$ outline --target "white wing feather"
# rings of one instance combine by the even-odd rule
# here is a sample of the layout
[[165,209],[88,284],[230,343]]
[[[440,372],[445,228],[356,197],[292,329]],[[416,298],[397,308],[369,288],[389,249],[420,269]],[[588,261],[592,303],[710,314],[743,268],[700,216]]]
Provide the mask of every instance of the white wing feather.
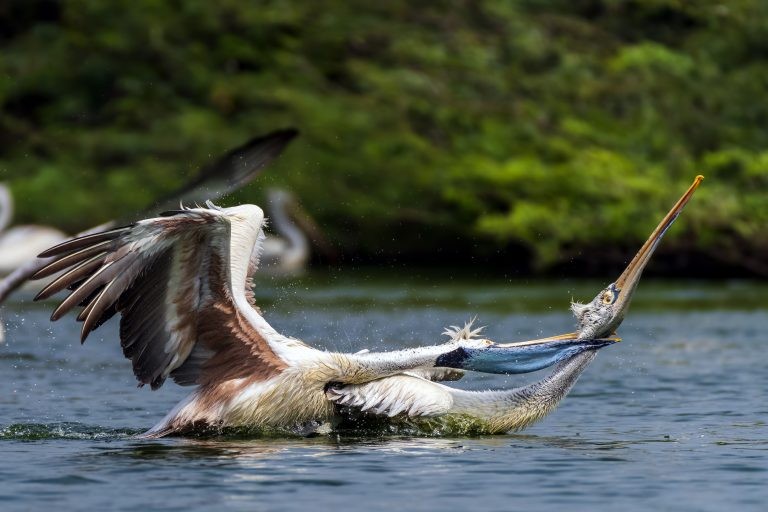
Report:
[[400,414],[404,414],[410,417],[429,416],[437,416],[447,413],[453,405],[452,389],[425,379],[415,375],[402,374],[373,381],[358,385],[346,385],[338,387],[331,387],[326,391],[326,395],[329,400],[343,406],[355,408],[365,412],[392,417]]

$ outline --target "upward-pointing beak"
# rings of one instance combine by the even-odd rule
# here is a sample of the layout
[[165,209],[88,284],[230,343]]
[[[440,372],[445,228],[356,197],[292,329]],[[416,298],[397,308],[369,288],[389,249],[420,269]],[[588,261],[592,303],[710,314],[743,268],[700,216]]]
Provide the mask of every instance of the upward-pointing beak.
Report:
[[618,295],[613,305],[613,315],[610,321],[590,338],[582,340],[578,332],[521,342],[500,344],[487,341],[485,347],[463,347],[438,357],[435,366],[459,368],[490,373],[523,373],[539,370],[586,350],[595,350],[619,342],[620,338],[611,335],[620,324],[628,308],[630,300],[645,267],[660,241],[686,205],[704,177],[699,175],[688,189],[659,224],[614,284]]
[[699,174],[688,189],[662,220],[623,272],[615,282],[615,286],[619,292],[614,308],[615,314],[612,328],[616,329],[621,322],[627,310],[632,296],[644,269],[667,230],[672,225],[704,178]]

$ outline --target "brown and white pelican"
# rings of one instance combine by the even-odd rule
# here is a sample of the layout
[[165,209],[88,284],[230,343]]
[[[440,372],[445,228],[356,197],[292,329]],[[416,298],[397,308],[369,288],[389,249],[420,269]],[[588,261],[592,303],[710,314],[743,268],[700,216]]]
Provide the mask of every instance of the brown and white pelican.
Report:
[[10,189],[4,184],[0,183],[0,276],[5,276],[23,264],[36,258],[37,254],[49,247],[67,238],[66,234],[56,228],[40,225],[22,225],[10,227],[13,215],[13,199]]
[[[232,427],[304,429],[307,425],[334,425],[350,411],[360,411],[395,422],[470,421],[477,432],[500,433],[522,428],[551,412],[566,395],[599,349],[619,341],[611,335],[621,322],[643,270],[663,235],[689,200],[702,178],[698,178],[663,220],[615,283],[602,290],[590,304],[572,306],[578,320],[578,332],[539,340],[500,344],[483,338],[469,326],[449,330],[450,342],[440,345],[389,352],[344,354],[322,351],[272,329],[255,304],[248,280],[258,263],[264,217],[261,209],[253,204],[221,209],[208,202],[205,208],[184,208],[127,226],[71,240],[45,251],[41,256],[54,258],[36,277],[67,270],[37,295],[40,300],[66,288],[73,290],[51,315],[55,321],[78,305],[84,306],[77,318],[83,322],[80,340],[119,311],[121,344],[140,384],[157,390],[169,377],[181,385],[197,385],[195,390],[144,436],[153,437]],[[507,374],[533,371],[555,364],[554,370],[541,381],[511,390],[478,392],[455,389],[435,381],[454,379],[466,370]]]

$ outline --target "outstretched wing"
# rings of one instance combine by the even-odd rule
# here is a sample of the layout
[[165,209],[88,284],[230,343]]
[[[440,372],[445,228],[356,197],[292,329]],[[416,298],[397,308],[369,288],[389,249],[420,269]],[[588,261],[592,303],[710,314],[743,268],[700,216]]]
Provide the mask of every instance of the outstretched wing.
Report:
[[392,417],[401,414],[411,417],[426,416],[435,416],[447,413],[453,404],[452,389],[448,387],[414,375],[402,374],[373,381],[364,384],[331,386],[326,391],[326,397],[331,401],[339,405],[358,409],[365,412]]
[[66,288],[72,291],[51,315],[55,321],[78,305],[84,307],[76,319],[83,322],[81,340],[116,313],[121,313],[120,336],[124,355],[132,361],[134,373],[141,384],[150,384],[153,390],[160,387],[169,375],[181,385],[202,384],[246,376],[268,378],[282,371],[287,365],[275,352],[271,343],[257,328],[257,323],[269,327],[250,304],[245,290],[249,266],[253,266],[264,214],[258,207],[247,205],[222,210],[209,204],[209,208],[184,209],[167,213],[162,217],[139,221],[133,225],[77,238],[55,246],[40,255],[54,259],[33,277],[39,278],[65,271],[38,294],[37,299],[44,299]]

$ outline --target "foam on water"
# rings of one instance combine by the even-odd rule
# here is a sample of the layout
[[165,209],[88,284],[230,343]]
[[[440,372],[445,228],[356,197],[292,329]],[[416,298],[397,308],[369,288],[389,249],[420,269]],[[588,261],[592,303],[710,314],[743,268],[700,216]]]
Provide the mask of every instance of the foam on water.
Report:
[[118,429],[86,425],[74,422],[44,423],[16,423],[5,426],[0,426],[0,441],[29,441],[52,440],[117,440],[130,438],[141,433],[141,430],[123,429]]

